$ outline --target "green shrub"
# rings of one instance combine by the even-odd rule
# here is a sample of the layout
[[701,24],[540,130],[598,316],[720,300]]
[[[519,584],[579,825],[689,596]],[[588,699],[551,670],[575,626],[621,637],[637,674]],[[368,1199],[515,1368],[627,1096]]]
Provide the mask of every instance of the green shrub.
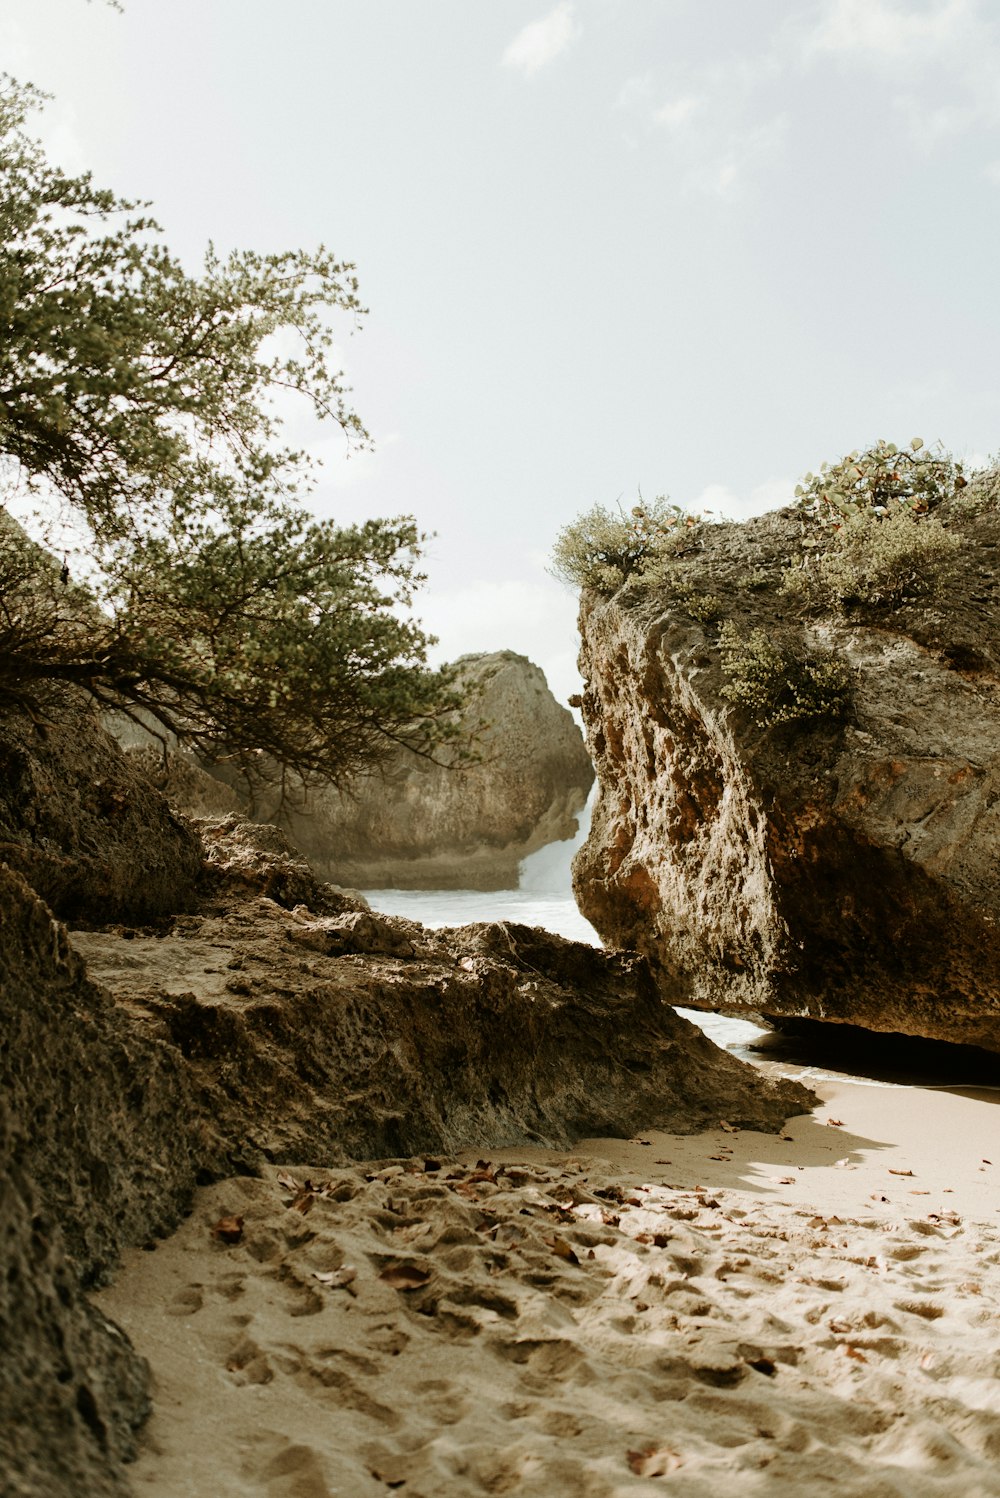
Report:
[[637,504],[628,515],[620,507],[615,514],[599,504],[561,531],[553,549],[551,570],[560,579],[576,587],[589,588],[610,595],[632,576],[640,576],[648,582],[663,581],[663,564],[668,565],[703,517],[689,512],[659,496],[651,505]]
[[691,586],[680,590],[675,597],[678,608],[700,623],[707,624],[718,618],[724,607],[722,599],[714,594],[696,592]]
[[903,506],[917,515],[925,514],[966,485],[963,465],[938,446],[934,451],[927,451],[921,438],[913,438],[906,450],[881,440],[863,452],[852,452],[834,464],[823,464],[818,474],[808,473],[794,491],[799,504],[806,514],[825,525],[839,525],[852,516],[871,510],[884,515],[897,506]]
[[777,642],[764,628],[756,628],[744,639],[733,623],[727,620],[719,634],[723,670],[728,679],[722,690],[723,698],[748,710],[757,725],[764,728],[786,723],[823,717],[836,718],[844,716],[849,706],[851,676],[849,666],[828,653],[808,653]]
[[962,537],[946,530],[935,516],[920,515],[904,505],[896,505],[882,515],[871,509],[850,514],[833,534],[827,548],[807,555],[803,564],[786,572],[781,591],[840,606],[867,605],[892,609],[936,590],[942,566],[962,544]]

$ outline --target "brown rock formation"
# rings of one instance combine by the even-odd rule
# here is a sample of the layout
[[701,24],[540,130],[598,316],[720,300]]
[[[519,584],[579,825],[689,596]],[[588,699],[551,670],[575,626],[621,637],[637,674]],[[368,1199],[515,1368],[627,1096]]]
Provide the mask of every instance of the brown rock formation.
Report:
[[79,1287],[105,1277],[123,1245],[171,1230],[195,1182],[198,1141],[182,1059],[176,1051],[146,1037],[88,978],[63,929],[18,874],[0,864],[0,1348],[0,1487],[5,1495],[110,1494],[126,1491],[115,1473],[148,1409],[145,1367],[121,1334],[92,1309]]
[[185,1056],[207,1126],[217,1131],[215,1155],[227,1154],[252,1169],[262,1161],[340,1160],[532,1142],[565,1145],[586,1134],[626,1135],[643,1126],[691,1133],[722,1117],[748,1127],[775,1130],[790,1112],[808,1109],[812,1097],[796,1084],[771,1082],[716,1047],[663,1003],[641,958],[603,952],[528,928],[501,923],[433,933],[415,923],[357,908],[324,917],[299,905],[293,912],[266,896],[251,898],[228,882],[199,914],[181,917],[168,936],[122,938],[118,932],[76,933],[73,938],[94,977],[146,1019],[148,1031]]
[[[937,513],[965,540],[937,594],[891,611],[855,609],[846,616],[811,610],[777,591],[783,567],[800,552],[803,524],[794,510],[702,531],[700,549],[682,560],[679,589],[626,586],[612,600],[585,594],[581,611],[585,727],[601,787],[589,841],[575,861],[575,887],[581,908],[607,942],[646,953],[670,998],[704,1008],[739,1008],[1000,1048],[1000,584],[995,573],[1000,514],[994,503],[977,510],[969,495]],[[844,722],[816,719],[763,729],[723,698],[718,623],[729,619],[744,637],[755,627],[798,646],[828,650],[851,667],[851,707]]]
[[263,807],[261,817],[280,821],[324,877],[354,888],[516,888],[519,861],[545,844],[572,837],[594,777],[582,736],[569,711],[554,701],[541,670],[521,655],[507,651],[461,658],[462,678],[475,692],[466,716],[470,724],[485,720],[481,762],[463,769],[445,769],[407,752],[391,762],[384,772],[358,779],[346,793],[329,789],[314,793],[304,813]]

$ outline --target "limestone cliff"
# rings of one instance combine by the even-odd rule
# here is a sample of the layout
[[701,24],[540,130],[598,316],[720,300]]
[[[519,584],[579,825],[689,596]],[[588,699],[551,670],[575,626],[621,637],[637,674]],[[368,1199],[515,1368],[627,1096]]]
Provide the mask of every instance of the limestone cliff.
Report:
[[[941,509],[941,519],[964,543],[947,564],[937,594],[888,609],[818,610],[778,590],[784,569],[803,554],[803,524],[797,511],[783,511],[738,525],[703,526],[671,585],[626,586],[610,599],[585,593],[581,611],[584,722],[601,789],[588,842],[575,861],[574,883],[581,908],[607,942],[646,953],[671,999],[703,1008],[738,1008],[963,1042],[1000,1051],[1000,587],[996,572],[1000,510],[971,492]],[[752,714],[725,698],[719,629],[728,620],[742,639],[755,630],[800,652],[823,652],[846,666],[850,700],[846,715],[759,727]]]
[[11,706],[0,712],[0,859],[19,870],[58,916],[81,921],[143,920],[190,905],[202,857],[197,835],[172,812],[169,805],[101,724],[85,695],[74,688],[49,686],[34,714]]

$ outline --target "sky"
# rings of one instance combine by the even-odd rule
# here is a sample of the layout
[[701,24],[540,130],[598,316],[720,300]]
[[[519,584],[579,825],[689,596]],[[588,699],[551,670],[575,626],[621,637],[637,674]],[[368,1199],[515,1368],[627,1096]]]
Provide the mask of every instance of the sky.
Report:
[[170,244],[195,271],[209,239],[221,250],[326,246],[355,265],[368,314],[357,334],[344,327],[337,350],[376,450],[347,457],[342,435],[292,427],[325,461],[312,504],[342,521],[411,512],[431,534],[417,614],[440,639],[439,660],[475,650],[516,649],[539,663],[562,701],[576,689],[576,597],[546,571],[555,536],[584,510],[657,497],[738,519],[788,502],[803,473],[877,439],[937,441],[974,464],[1000,450],[1000,361],[996,355],[1000,216],[1000,7],[992,0],[422,0],[124,0],[121,14],[100,0],[0,0],[0,67],[54,95],[37,128],[53,158],[126,195],[152,200]]

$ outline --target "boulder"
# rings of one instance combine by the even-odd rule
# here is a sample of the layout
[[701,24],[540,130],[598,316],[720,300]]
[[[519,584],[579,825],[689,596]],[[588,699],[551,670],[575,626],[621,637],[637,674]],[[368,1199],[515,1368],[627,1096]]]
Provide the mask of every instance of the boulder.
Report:
[[812,1107],[813,1096],[798,1084],[766,1077],[718,1048],[663,1002],[644,960],[631,954],[610,954],[528,928],[501,922],[433,933],[414,922],[359,909],[321,916],[301,905],[290,911],[269,897],[224,890],[202,912],[181,917],[167,935],[80,932],[73,937],[93,977],[146,1020],[146,1030],[185,1058],[202,1120],[217,1134],[214,1153],[253,1171],[266,1162],[338,1161],[531,1143],[563,1147],[586,1135],[626,1136],[649,1126],[688,1134],[725,1119],[735,1125],[776,1131],[788,1115]]
[[[942,565],[937,591],[891,607],[826,608],[778,590],[786,567],[800,559],[809,538],[798,510],[782,511],[744,523],[701,527],[675,572],[655,585],[627,584],[610,599],[586,592],[581,603],[583,714],[600,787],[589,839],[575,860],[574,885],[581,909],[607,943],[645,953],[671,1001],[703,1008],[758,1012],[782,1020],[836,1022],[1000,1050],[1000,688],[1000,514],[995,491],[973,487],[935,512],[962,544]],[[760,726],[757,714],[727,697],[719,632],[728,621],[740,640],[757,630],[795,655],[840,663],[848,689],[845,712]]]

